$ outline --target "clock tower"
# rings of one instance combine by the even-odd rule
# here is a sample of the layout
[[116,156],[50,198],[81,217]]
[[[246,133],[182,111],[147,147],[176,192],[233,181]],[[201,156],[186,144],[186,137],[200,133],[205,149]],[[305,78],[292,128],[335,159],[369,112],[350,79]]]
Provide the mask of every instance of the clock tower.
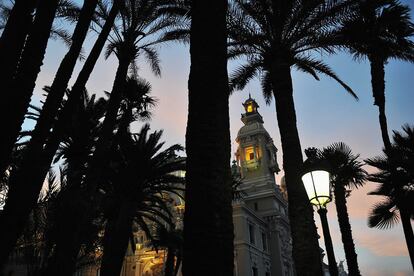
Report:
[[277,162],[277,149],[274,144],[272,139],[266,130],[263,125],[263,118],[257,110],[259,107],[256,101],[249,96],[249,97],[243,104],[245,111],[241,116],[241,120],[244,125],[238,132],[236,140],[238,147],[236,153],[236,159],[238,164],[241,169],[241,177],[247,180],[259,177],[268,177],[274,180],[274,173],[279,173],[279,168]]
[[233,201],[233,218],[235,233],[235,276],[256,276],[260,275],[271,276],[279,276],[294,275],[293,263],[291,253],[291,243],[287,203],[280,189],[275,180],[275,173],[280,172],[277,161],[277,149],[272,139],[263,125],[263,119],[258,110],[259,106],[255,100],[250,97],[243,103],[245,113],[241,114],[241,120],[244,124],[238,132],[236,139],[238,146],[235,154],[236,161],[232,168],[233,172],[237,172],[242,179],[238,189],[242,191],[243,197]]

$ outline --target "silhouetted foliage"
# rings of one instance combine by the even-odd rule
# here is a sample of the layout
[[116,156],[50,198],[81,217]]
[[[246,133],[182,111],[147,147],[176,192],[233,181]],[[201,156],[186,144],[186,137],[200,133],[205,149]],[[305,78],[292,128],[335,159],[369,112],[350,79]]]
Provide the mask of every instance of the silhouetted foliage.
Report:
[[368,180],[380,184],[377,188],[368,194],[382,196],[384,199],[380,202],[375,204],[372,209],[368,221],[368,226],[382,229],[386,229],[393,226],[401,220],[412,265],[414,270],[414,238],[411,221],[414,217],[414,209],[413,205],[414,197],[414,128],[409,125],[403,125],[403,132],[393,131],[393,143],[390,151],[384,149],[383,155],[365,160],[368,165],[375,167],[378,171],[369,175]]
[[350,275],[360,275],[355,247],[350,224],[346,199],[350,193],[350,189],[357,188],[363,185],[368,173],[362,168],[363,164],[362,162],[358,161],[359,155],[354,154],[349,146],[342,142],[334,143],[329,146],[322,149],[317,152],[317,161],[326,162],[329,166],[330,173],[335,199],[335,203],[337,211],[338,221],[340,228],[348,269]]

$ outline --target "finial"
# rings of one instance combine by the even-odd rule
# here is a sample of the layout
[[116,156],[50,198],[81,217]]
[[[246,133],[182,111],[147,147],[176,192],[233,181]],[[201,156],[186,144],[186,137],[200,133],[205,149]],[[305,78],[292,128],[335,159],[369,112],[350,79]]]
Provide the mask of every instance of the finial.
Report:
[[251,99],[251,95],[249,91],[249,99]]

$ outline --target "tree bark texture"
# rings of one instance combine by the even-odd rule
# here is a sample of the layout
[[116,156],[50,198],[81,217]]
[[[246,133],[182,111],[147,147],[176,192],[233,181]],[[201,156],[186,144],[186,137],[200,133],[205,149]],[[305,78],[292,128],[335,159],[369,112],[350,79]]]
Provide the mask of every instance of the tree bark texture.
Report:
[[359,269],[356,251],[355,250],[354,239],[353,241],[351,226],[349,221],[349,217],[346,204],[345,187],[339,183],[334,187],[335,203],[337,211],[338,221],[341,233],[341,236],[344,248],[349,274],[349,276],[357,276],[361,275]]
[[283,154],[283,165],[285,173],[286,186],[288,192],[289,216],[291,229],[293,252],[293,257],[297,275],[322,275],[321,257],[318,242],[318,236],[313,216],[313,211],[308,199],[305,189],[300,177],[303,160],[299,136],[296,123],[296,117],[293,96],[293,91],[291,74],[289,64],[284,62],[282,58],[276,58],[271,67],[270,71],[276,107],[276,111],[280,134]]
[[374,105],[378,105],[379,115],[379,120],[382,138],[384,146],[387,151],[391,151],[391,143],[388,131],[386,114],[385,111],[385,78],[384,61],[378,58],[370,58],[371,72],[371,79],[372,89],[374,100]]
[[9,16],[5,27],[3,30],[0,40],[0,58],[2,61],[2,65],[0,68],[0,80],[3,85],[5,80],[11,80],[17,67],[26,38],[31,26],[33,17],[32,15],[37,1],[35,0],[16,0]]
[[[0,71],[0,83],[2,84],[1,93],[3,99],[0,103],[0,114],[3,119],[11,103],[6,99],[10,99],[10,94],[15,92],[10,89],[12,81],[14,77],[28,33],[32,24],[33,16],[32,16],[37,0],[16,0],[0,39],[0,58],[1,62]],[[8,164],[9,157],[1,155],[0,164],[0,172],[3,173]]]
[[203,0],[193,0],[192,5],[192,19],[190,44],[191,66],[188,86],[189,90],[188,120],[186,134],[187,172],[186,170],[186,203],[184,221],[184,241],[183,272],[184,276],[199,275],[232,275],[234,262],[232,210],[232,197],[230,173],[230,142],[228,98],[229,96],[227,66],[227,41],[226,20],[227,0],[214,1],[214,4]]

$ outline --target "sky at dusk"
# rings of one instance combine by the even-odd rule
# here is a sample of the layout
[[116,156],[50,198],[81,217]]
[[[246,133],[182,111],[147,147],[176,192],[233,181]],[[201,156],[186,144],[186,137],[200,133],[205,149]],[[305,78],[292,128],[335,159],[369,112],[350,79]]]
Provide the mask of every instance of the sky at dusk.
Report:
[[[311,146],[323,147],[335,142],[342,141],[348,144],[355,153],[359,153],[362,159],[380,154],[382,146],[377,109],[373,104],[370,79],[370,68],[366,61],[356,62],[348,55],[343,53],[335,56],[321,56],[335,71],[358,94],[359,102],[347,94],[344,89],[331,79],[322,76],[319,82],[310,76],[299,72],[293,71],[294,91],[298,128],[303,150]],[[409,260],[402,229],[401,223],[389,230],[370,229],[367,225],[367,215],[372,205],[381,198],[365,195],[376,186],[368,182],[364,187],[352,192],[348,200],[348,208],[361,271],[363,275],[372,276],[394,276],[412,275],[412,269]],[[175,143],[185,144],[184,138],[187,116],[187,83],[190,65],[188,46],[180,44],[168,44],[159,49],[162,69],[162,78],[155,78],[142,60],[137,61],[140,67],[139,74],[152,83],[152,93],[159,101],[150,125],[153,130],[164,129],[164,137],[168,145]],[[391,60],[386,67],[386,110],[390,130],[400,130],[403,123],[414,124],[414,65]],[[267,106],[264,102],[258,81],[252,81],[244,91],[236,92],[230,97],[230,116],[232,147],[232,153],[236,150],[235,138],[238,130],[242,125],[240,115],[243,111],[242,104],[250,92],[260,106],[259,111],[265,121],[264,125],[270,134],[279,150],[278,157],[279,165],[283,169],[279,130],[277,125],[274,102]],[[41,88],[45,85],[50,85],[57,68],[67,49],[60,41],[50,41],[42,69],[38,79],[32,103],[38,104],[42,96]],[[103,95],[102,92],[111,90],[117,64],[116,60],[112,57],[107,60],[101,57],[87,86],[89,92]],[[332,202],[328,207],[329,220],[337,262],[345,260],[334,206]],[[97,36],[91,34],[87,39],[85,50],[86,55]],[[78,62],[71,85],[83,63]],[[233,62],[229,64],[229,74],[239,63]],[[414,8],[414,0],[407,0],[403,2]],[[279,183],[283,170],[275,177]],[[30,128],[33,124],[27,121],[24,128]],[[319,218],[315,212],[315,221],[319,224]],[[322,231],[320,226],[317,230],[322,237]],[[134,126],[138,129],[142,123],[138,123]],[[319,244],[324,247],[323,237]]]

